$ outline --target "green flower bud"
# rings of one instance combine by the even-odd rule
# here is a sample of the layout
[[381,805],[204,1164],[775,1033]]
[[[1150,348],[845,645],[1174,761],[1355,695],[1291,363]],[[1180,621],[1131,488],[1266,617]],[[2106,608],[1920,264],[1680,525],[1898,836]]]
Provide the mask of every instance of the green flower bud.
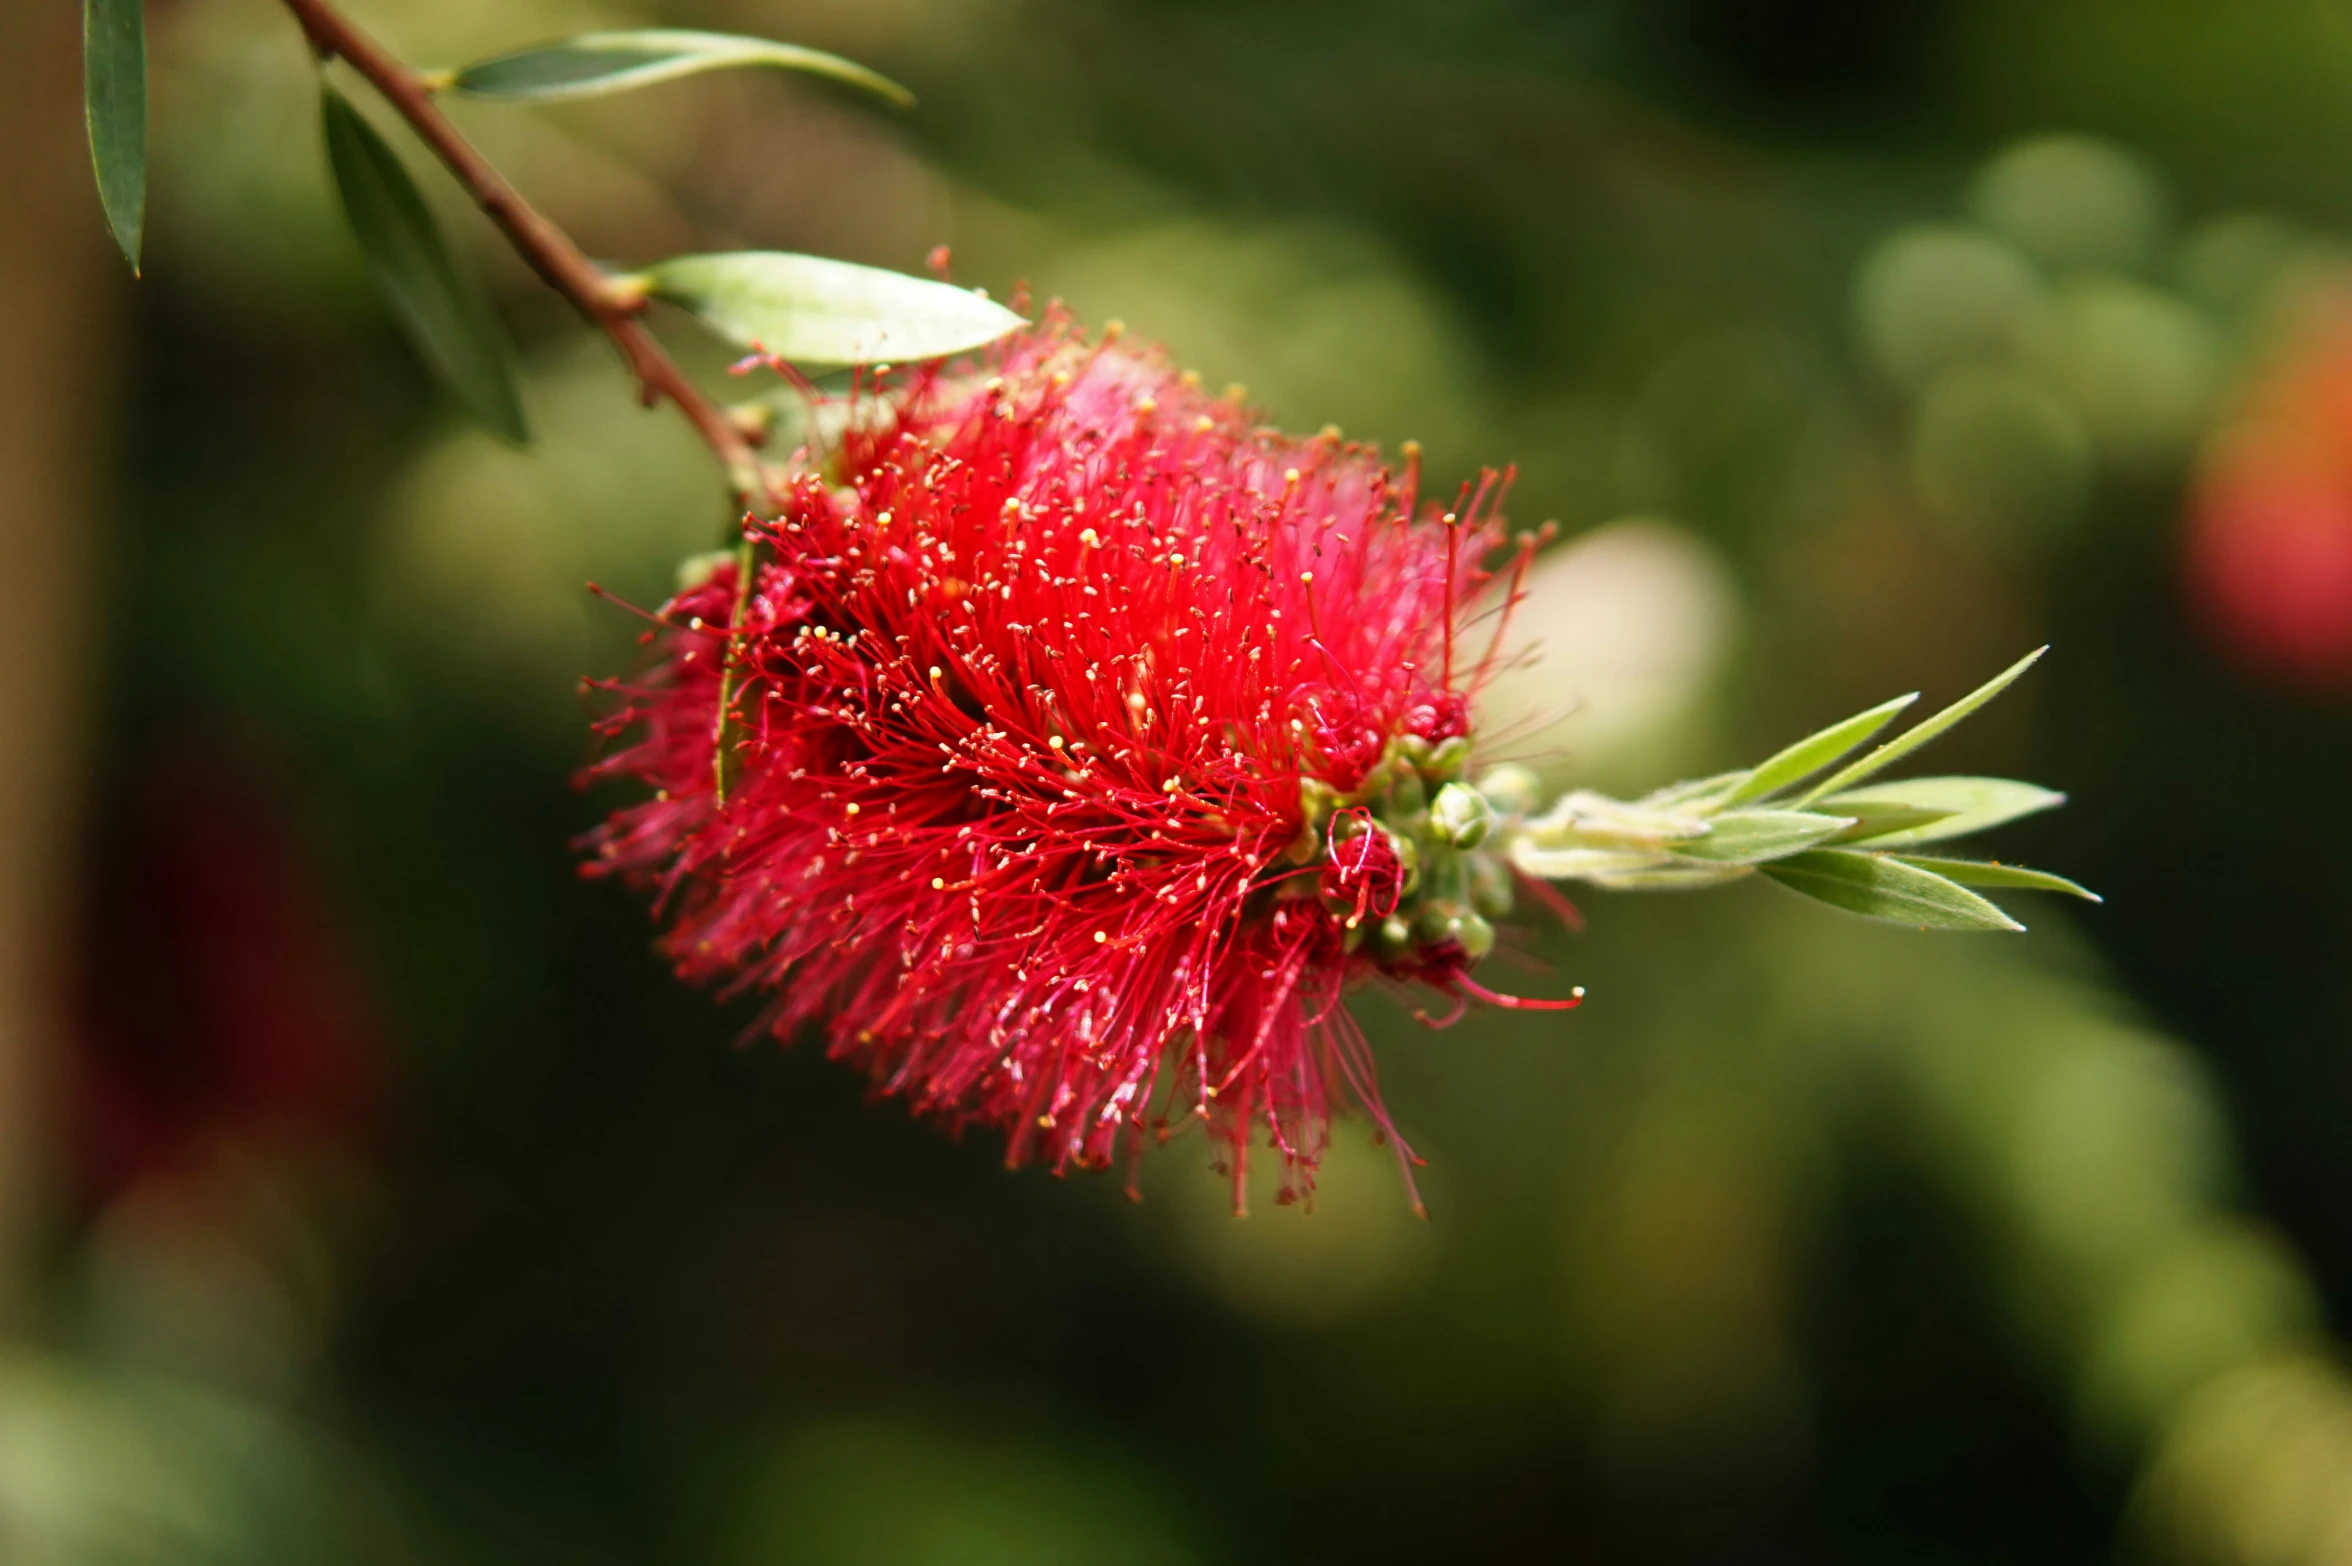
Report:
[[1468,763],[1471,750],[1471,740],[1465,735],[1457,735],[1442,742],[1434,748],[1422,769],[1426,775],[1434,779],[1451,779],[1459,776]]
[[1430,807],[1431,829],[1440,840],[1458,848],[1474,848],[1486,839],[1492,824],[1493,812],[1485,796],[1478,790],[1461,783],[1448,783],[1439,790]]
[[1473,962],[1481,960],[1492,951],[1495,941],[1495,933],[1491,923],[1475,912],[1464,911],[1453,920],[1453,937],[1467,958]]
[[1497,855],[1479,853],[1468,856],[1472,904],[1479,913],[1491,919],[1510,914],[1515,902],[1515,891],[1508,865]]
[[1492,951],[1495,939],[1493,927],[1484,917],[1458,904],[1440,903],[1427,906],[1415,922],[1414,933],[1423,946],[1433,948],[1455,946],[1473,963]]
[[1477,782],[1478,790],[1497,811],[1508,815],[1525,816],[1534,814],[1542,804],[1542,787],[1540,779],[1530,768],[1516,764],[1503,764],[1488,770]]

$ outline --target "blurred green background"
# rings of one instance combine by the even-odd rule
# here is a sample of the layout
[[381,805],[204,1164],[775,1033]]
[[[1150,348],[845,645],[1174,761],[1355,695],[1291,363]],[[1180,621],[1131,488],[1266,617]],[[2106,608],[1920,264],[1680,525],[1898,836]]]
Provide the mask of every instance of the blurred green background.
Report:
[[[1905,688],[1952,698],[2045,639],[2057,652],[1933,765],[2038,778],[2075,801],[2003,845],[2109,894],[2087,914],[2035,906],[2015,941],[1884,932],[1758,885],[1692,898],[1595,897],[1587,936],[1523,929],[1523,955],[1591,987],[1583,1011],[1427,1031],[1366,995],[1396,1119],[1430,1161],[1422,1225],[1359,1126],[1332,1155],[1318,1206],[1231,1219],[1199,1141],[1172,1143],[1131,1206],[1110,1180],[1004,1172],[986,1137],[949,1144],[810,1051],[733,1044],[750,1017],[668,980],[636,897],[576,880],[566,842],[613,802],[571,786],[587,747],[578,676],[627,668],[635,624],[581,584],[648,603],[725,522],[712,471],[675,418],[636,410],[615,360],[453,200],[445,210],[526,346],[532,452],[468,429],[390,325],[327,194],[304,50],[266,0],[154,0],[154,203],[145,282],[117,275],[77,139],[74,7],[35,0],[0,18],[0,121],[18,150],[0,260],[0,1120],[0,1555],[13,1562],[964,1563],[2352,1560],[2352,1387],[2335,1333],[2352,1298],[2352,833],[2341,808],[2352,734],[2352,5],[2342,0],[690,0],[352,0],[353,15],[415,63],[446,64],[587,26],[656,22],[765,33],[849,53],[912,85],[921,107],[893,116],[812,81],[731,75],[565,110],[460,109],[469,132],[596,256],[775,246],[914,270],[945,241],[960,279],[1118,317],[1290,426],[1425,443],[1439,473],[1516,461],[1515,521],[1561,520],[1523,629],[1542,656],[1492,693],[1488,754],[1621,789],[1735,762]],[[716,381],[726,357],[677,319],[664,329]]]

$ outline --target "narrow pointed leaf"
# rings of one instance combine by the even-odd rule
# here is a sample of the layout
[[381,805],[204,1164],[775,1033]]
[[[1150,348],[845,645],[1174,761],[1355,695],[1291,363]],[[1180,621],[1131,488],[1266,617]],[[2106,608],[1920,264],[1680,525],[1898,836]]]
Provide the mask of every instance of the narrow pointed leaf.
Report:
[[2103,898],[2067,878],[2030,868],[1983,861],[1904,854],[1895,856],[1904,862],[1964,885],[2046,891],[2075,896],[2096,903],[2103,903]]
[[323,84],[322,113],[328,155],[337,189],[370,271],[419,351],[485,425],[518,445],[529,441],[509,348],[503,332],[481,295],[460,273],[425,202],[396,153],[332,84]]
[[1829,841],[1836,844],[1869,841],[1873,848],[1880,847],[1882,838],[1928,828],[1943,821],[1950,812],[1888,801],[1859,799],[1847,795],[1848,803],[1840,807],[1841,812],[1854,818],[1853,824]]
[[1789,746],[1752,770],[1747,780],[1731,792],[1726,803],[1735,805],[1764,797],[1795,784],[1835,762],[1878,732],[1898,713],[1918,699],[1915,692],[1894,699],[1828,727]]
[[1933,823],[1873,838],[1873,847],[1894,848],[1970,835],[2065,803],[2065,794],[2012,780],[1974,777],[1934,777],[1901,780],[1837,794],[1820,802],[1825,809],[1842,810],[1850,806],[1906,806],[1942,811],[1945,817]]
[[1752,776],[1750,768],[1693,780],[1687,780],[1659,789],[1636,802],[1643,807],[1662,809],[1685,807],[1705,808],[1708,804],[1724,801]]
[[2025,928],[1992,903],[1943,876],[1891,856],[1843,849],[1815,849],[1760,867],[1761,873],[1800,893],[1842,909],[1886,922],[1935,929],[2019,931]]
[[609,94],[653,85],[712,70],[746,67],[778,68],[820,75],[853,85],[904,107],[914,101],[907,89],[860,64],[822,51],[754,37],[676,29],[590,32],[483,60],[449,73],[448,86],[467,95],[511,101],[550,102]]
[[1977,690],[1876,749],[1807,792],[1797,803],[1808,806],[1828,795],[1849,788],[1880,771],[1944,733],[2001,693],[2047,652],[2047,645],[2030,653]]
[[1022,318],[976,292],[903,274],[824,258],[773,252],[739,252],[673,258],[647,269],[638,279],[652,295],[679,305],[737,344],[801,363],[840,365],[934,359],[982,347],[1022,324]]
[[1670,862],[1667,854],[1657,851],[1584,847],[1544,848],[1523,840],[1513,845],[1509,854],[1514,865],[1524,873],[1542,880],[1589,879],[1603,874],[1618,875],[1657,868]]
[[1754,864],[1799,852],[1836,836],[1855,824],[1853,817],[1803,812],[1771,810],[1733,810],[1711,817],[1708,835],[1676,845],[1681,857],[1725,864]]
[[102,207],[115,240],[135,274],[139,272],[146,191],[147,105],[143,0],[84,0],[84,87],[86,128]]
[[1620,872],[1597,872],[1582,878],[1596,886],[1612,890],[1694,890],[1719,886],[1755,873],[1755,866],[1729,863],[1717,864],[1675,863],[1652,869]]

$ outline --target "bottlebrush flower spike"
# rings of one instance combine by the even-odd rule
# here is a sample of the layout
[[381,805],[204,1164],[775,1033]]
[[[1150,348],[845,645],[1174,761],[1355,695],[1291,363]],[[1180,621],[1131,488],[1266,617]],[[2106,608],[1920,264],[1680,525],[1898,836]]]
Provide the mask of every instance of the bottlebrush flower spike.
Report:
[[[684,978],[771,997],[761,1023],[782,1040],[809,1028],[926,1116],[1005,1132],[1008,1161],[1100,1168],[1193,1119],[1208,1127],[1240,1205],[1253,1144],[1280,1157],[1283,1200],[1308,1194],[1336,1112],[1358,1104],[1412,1163],[1381,1102],[1371,1050],[1342,1001],[1351,982],[1379,976],[1470,1005],[1573,1007],[1494,994],[1471,977],[1520,887],[1574,916],[1544,881],[1579,880],[1618,890],[1711,886],[1761,873],[1816,900],[1884,921],[1950,929],[2023,928],[1971,887],[2090,894],[2048,873],[1916,850],[2052,807],[2062,796],[1997,778],[1869,780],[2006,689],[2040,654],[1851,762],[1910,697],[1833,725],[1752,768],[1620,802],[1580,789],[1545,805],[1531,773],[1505,765],[1469,782],[1472,706],[1502,640],[1499,628],[1474,661],[1456,646],[1462,611],[1488,595],[1504,475],[1489,471],[1446,509],[1420,503],[1415,450],[1399,475],[1333,431],[1304,441],[1263,429],[1146,350],[1086,341],[1056,313],[996,346],[984,371],[925,370],[873,382],[847,400],[837,447],[796,458],[773,521],[747,523],[757,574],[723,561],[655,615],[653,669],[637,683],[604,682],[615,699],[599,728],[621,746],[589,772],[651,787],[587,837],[588,870],[657,889],[666,951]],[[1513,602],[1536,540],[1523,534],[1502,609]]]
[[662,609],[651,675],[624,686],[602,729],[632,741],[592,769],[654,789],[591,835],[589,869],[658,887],[668,924],[664,947],[684,977],[774,996],[763,1024],[783,1039],[810,1025],[920,1113],[1005,1131],[1008,1161],[1101,1167],[1187,1116],[1207,1122],[1240,1196],[1253,1140],[1283,1160],[1285,1198],[1307,1192],[1335,1110],[1356,1102],[1394,1139],[1366,1041],[1340,1000],[1350,980],[1378,972],[1464,998],[1510,896],[1507,870],[1430,837],[1428,800],[1469,762],[1468,711],[1480,674],[1454,648],[1455,612],[1485,588],[1503,476],[1489,472],[1447,511],[1418,505],[1415,453],[1400,476],[1332,431],[1305,441],[1268,432],[1148,351],[1086,342],[1060,317],[1001,345],[986,373],[922,372],[854,397],[837,452],[798,461],[775,522],[752,524],[762,563],[742,604],[725,739],[734,748],[723,798],[713,769],[719,706],[740,584],[725,564]]

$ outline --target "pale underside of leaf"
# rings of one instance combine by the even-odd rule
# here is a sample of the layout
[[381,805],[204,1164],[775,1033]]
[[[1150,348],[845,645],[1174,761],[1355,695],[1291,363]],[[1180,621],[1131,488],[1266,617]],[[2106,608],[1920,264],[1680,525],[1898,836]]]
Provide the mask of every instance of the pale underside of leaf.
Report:
[[505,335],[481,296],[460,273],[427,206],[397,154],[331,82],[322,82],[322,117],[331,170],[346,213],[370,271],[419,350],[475,415],[492,430],[519,445],[529,440]]
[[1683,857],[1727,864],[1752,864],[1786,856],[1834,837],[1856,824],[1852,816],[1776,810],[1732,810],[1710,818],[1707,835],[1675,845]]
[[1832,725],[1787,747],[1752,770],[1745,781],[1731,791],[1725,802],[1734,805],[1761,798],[1791,786],[1834,762],[1873,736],[1906,707],[1918,699],[1915,692],[1891,700]]
[[86,128],[100,200],[113,237],[136,275],[140,267],[147,175],[147,107],[144,22],[142,0],[84,0],[84,100]]
[[771,252],[741,252],[672,258],[647,269],[636,279],[654,296],[678,304],[736,344],[802,364],[843,365],[935,359],[983,347],[1023,324],[1022,318],[981,294],[942,283],[826,258]]
[[1931,777],[1876,784],[1862,790],[1843,792],[1820,801],[1825,809],[1841,810],[1856,806],[1921,808],[1943,812],[1942,820],[1873,838],[1873,847],[1890,848],[1951,839],[1983,831],[2064,804],[2065,794],[2008,779],[1969,777]]
[[2103,902],[2103,898],[2069,879],[2045,871],[1995,862],[1921,855],[1903,854],[1895,856],[1902,861],[1963,885],[2045,891],[2078,897],[2094,903]]
[[1866,841],[1876,848],[1884,838],[1930,827],[1943,821],[1950,812],[1881,800],[1864,800],[1852,795],[1843,795],[1838,810],[1853,819],[1853,824],[1829,841],[1835,844]]
[[1719,886],[1755,874],[1756,866],[1746,864],[1706,864],[1680,861],[1645,870],[1595,873],[1581,878],[1592,885],[1611,890],[1694,890]]
[[1703,809],[1727,803],[1730,795],[1752,776],[1752,769],[1743,769],[1681,782],[1654,791],[1636,802],[1639,807],[1663,810],[1685,807]]
[[1619,875],[1654,869],[1670,862],[1668,854],[1654,850],[1581,847],[1544,848],[1522,839],[1512,845],[1510,856],[1515,866],[1526,874],[1544,880],[1592,879],[1603,875]]
[[2047,645],[2030,653],[1986,684],[1814,786],[1795,802],[1806,807],[1863,781],[1940,736],[2005,690],[2048,651]]
[[448,86],[472,96],[510,101],[553,102],[634,90],[721,68],[766,67],[813,74],[844,82],[903,106],[913,103],[912,94],[895,82],[855,62],[822,51],[754,37],[681,29],[645,29],[586,33],[483,60],[447,74]]
[[1886,922],[1931,929],[2017,931],[2025,928],[1992,903],[1943,876],[1888,855],[1843,849],[1814,849],[1761,867],[1761,872],[1791,889],[1839,908]]

